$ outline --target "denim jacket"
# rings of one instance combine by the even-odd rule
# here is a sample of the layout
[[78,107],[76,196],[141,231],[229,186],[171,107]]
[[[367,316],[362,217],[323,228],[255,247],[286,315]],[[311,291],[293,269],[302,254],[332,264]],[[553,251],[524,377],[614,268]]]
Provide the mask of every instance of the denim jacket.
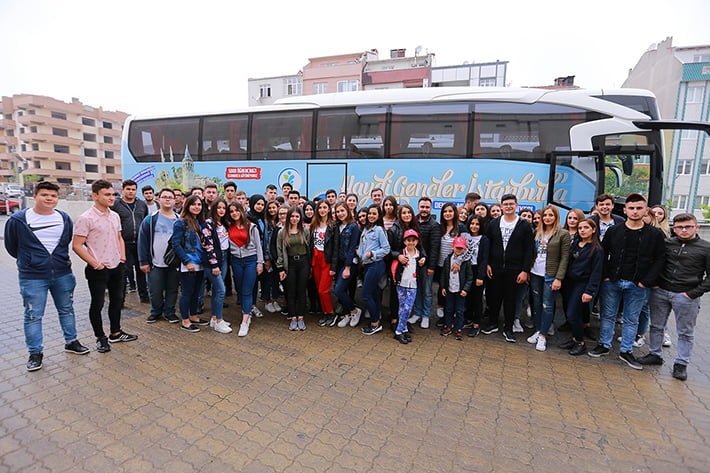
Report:
[[[357,252],[358,256],[364,264],[370,264],[384,259],[390,252],[390,247],[388,239],[383,228],[378,225],[376,225],[369,229],[365,228],[360,236],[360,243]],[[373,256],[369,258],[365,256],[370,252],[374,253]]]
[[197,263],[196,258],[199,253],[198,246],[198,234],[192,230],[186,227],[184,219],[178,219],[174,225],[171,240],[172,247],[175,253],[182,262],[182,263],[186,265],[190,263]]
[[341,232],[339,228],[339,224],[336,223],[335,230],[335,240],[337,267],[339,268],[353,265],[356,257],[356,251],[360,235],[360,229],[354,221],[346,225]]

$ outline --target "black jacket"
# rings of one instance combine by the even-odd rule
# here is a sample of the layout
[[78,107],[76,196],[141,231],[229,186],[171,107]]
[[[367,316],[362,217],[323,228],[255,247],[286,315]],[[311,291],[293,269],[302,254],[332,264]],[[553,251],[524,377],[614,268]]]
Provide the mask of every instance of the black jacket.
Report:
[[140,225],[148,214],[148,208],[144,201],[139,199],[135,199],[135,205],[133,209],[122,199],[118,199],[110,209],[119,214],[121,222],[121,233],[125,244],[137,244]]
[[504,270],[518,272],[530,272],[535,258],[535,247],[533,230],[531,224],[520,217],[509,239],[506,250],[504,249],[502,235],[500,228],[500,221],[503,217],[501,216],[491,221],[488,226],[487,231],[487,235],[490,241],[490,248],[488,264],[492,269],[493,273]]
[[[463,260],[460,265],[459,276],[459,291],[464,291],[469,292],[474,282],[475,276],[473,272],[473,268],[470,260]],[[449,286],[450,270],[453,253],[448,255],[444,262],[443,268],[441,274],[440,287],[448,291]]]
[[692,299],[702,296],[706,292],[710,291],[710,242],[697,237],[689,241],[682,241],[677,236],[665,240],[665,261],[658,281],[661,288],[678,293],[685,292]]
[[[631,281],[635,284],[641,283],[648,288],[656,286],[665,258],[665,251],[664,236],[662,231],[645,223],[638,233],[638,242],[632,242],[638,249],[634,273]],[[626,224],[612,226],[608,229],[602,243],[606,255],[603,273],[603,278],[618,281],[622,272],[625,242]]]
[[603,265],[605,257],[603,249],[598,247],[592,251],[592,244],[587,244],[581,248],[579,245],[579,240],[575,239],[571,245],[569,251],[569,261],[566,276],[562,285],[570,285],[585,281],[587,283],[583,292],[592,296],[596,296],[600,288]]
[[[326,230],[324,238],[324,254],[325,262],[330,265],[332,270],[334,271],[337,264],[337,257],[335,243],[335,234],[333,224],[326,225]],[[314,237],[311,235],[310,243],[311,249],[310,247],[311,254],[313,254],[315,247]],[[312,234],[315,233],[315,229],[312,224],[309,230]]]
[[[397,220],[387,232],[387,234],[390,246],[390,255],[394,260],[401,254],[405,246],[403,240],[404,230],[401,225],[401,223]],[[420,247],[421,256],[426,258],[427,256],[426,251],[422,248],[421,234],[419,238],[420,242]],[[425,262],[425,268],[427,265]]]
[[441,239],[440,226],[432,214],[429,219],[423,222],[420,220],[418,221],[420,229],[420,242],[424,252],[427,256],[427,261],[425,265],[427,269],[435,270],[438,263]]

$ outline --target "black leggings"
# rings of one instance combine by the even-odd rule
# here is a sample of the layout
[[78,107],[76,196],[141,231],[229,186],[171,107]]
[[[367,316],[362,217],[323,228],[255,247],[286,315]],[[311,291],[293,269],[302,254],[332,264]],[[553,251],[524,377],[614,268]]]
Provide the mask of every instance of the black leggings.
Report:
[[303,317],[305,313],[306,308],[307,290],[307,286],[310,269],[310,261],[305,255],[298,257],[288,256],[288,262],[287,295],[289,315],[292,317]]
[[112,269],[106,268],[102,270],[97,270],[87,265],[85,271],[85,275],[88,282],[91,300],[90,304],[89,313],[90,322],[95,335],[97,339],[105,336],[101,313],[103,308],[106,290],[108,289],[109,295],[109,302],[108,313],[110,324],[110,333],[116,333],[121,331],[121,313],[125,284],[124,280],[125,274],[124,264],[120,263],[117,267]]

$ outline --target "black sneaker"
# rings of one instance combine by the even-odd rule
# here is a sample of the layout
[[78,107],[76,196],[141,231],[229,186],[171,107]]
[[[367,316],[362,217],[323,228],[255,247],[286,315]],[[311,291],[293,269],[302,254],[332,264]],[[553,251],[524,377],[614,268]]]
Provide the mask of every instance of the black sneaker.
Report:
[[468,333],[468,337],[472,337],[471,338],[478,336],[481,330],[480,331],[480,327],[473,326]]
[[80,355],[84,355],[88,354],[90,350],[86,347],[81,344],[78,340],[75,340],[70,343],[65,345],[65,351],[68,352]]
[[166,315],[164,316],[167,321],[171,323],[176,323],[180,321],[180,320],[176,315],[172,314],[170,315]]
[[382,326],[383,325],[380,324],[376,325],[369,325],[362,328],[361,331],[364,335],[371,335],[376,333],[382,330]]
[[663,363],[663,358],[655,354],[650,353],[638,359],[638,362],[643,365],[662,365]]
[[457,330],[455,333],[456,340],[462,340],[463,338],[462,330]]
[[440,335],[445,336],[447,336],[451,334],[452,333],[452,329],[450,328],[442,328],[440,331]]
[[320,318],[317,324],[319,326],[326,326],[326,322],[328,318],[328,315],[324,314],[324,316]]
[[568,353],[573,356],[577,356],[581,355],[586,352],[586,344],[580,343],[575,343],[575,345]]
[[404,334],[403,334],[406,338],[409,344],[410,343],[412,342],[412,338],[410,332],[404,332]]
[[481,330],[481,333],[488,335],[499,331],[499,329],[497,325],[491,325]]
[[516,343],[517,341],[516,337],[512,331],[510,331],[504,330],[503,333],[504,339],[505,337],[506,342],[512,343]]
[[121,331],[116,335],[109,335],[108,340],[110,343],[127,342],[134,341],[138,339],[137,335],[129,334],[122,331]]
[[619,354],[619,358],[623,361],[630,367],[637,370],[642,370],[643,366],[637,361],[632,352],[622,352]]
[[43,353],[30,353],[28,361],[26,365],[27,371],[35,371],[41,369],[42,365]]
[[445,319],[443,318],[439,318],[435,324],[437,328],[441,328],[444,327],[445,323]]
[[150,323],[149,324],[158,322],[160,320],[160,316],[151,314],[146,319],[146,323]]
[[[678,363],[674,363],[673,369],[672,376],[677,379],[683,381],[687,380],[687,366]],[[40,366],[41,368],[41,363]]]
[[600,344],[599,344],[593,349],[586,354],[591,357],[598,358],[605,355],[609,354],[610,350],[611,349],[607,348]]
[[181,323],[180,328],[186,331],[195,333],[200,331],[200,328],[193,324],[191,324],[188,326],[182,325]]
[[191,324],[197,325],[200,326],[205,326],[209,325],[209,320],[198,318],[198,321],[190,320]]
[[569,350],[573,348],[576,344],[575,340],[573,339],[571,339],[567,341],[558,345],[558,348],[566,350]]
[[408,344],[409,342],[404,332],[400,334],[395,334],[393,338],[398,341],[402,344]]
[[468,329],[473,327],[473,322],[468,321],[466,322],[465,322],[462,328],[464,329]]
[[331,327],[335,326],[338,320],[338,316],[334,314],[330,314],[328,318],[326,320],[325,326],[330,327]]
[[99,353],[105,353],[110,351],[111,347],[108,341],[108,338],[104,336],[97,340],[96,346]]

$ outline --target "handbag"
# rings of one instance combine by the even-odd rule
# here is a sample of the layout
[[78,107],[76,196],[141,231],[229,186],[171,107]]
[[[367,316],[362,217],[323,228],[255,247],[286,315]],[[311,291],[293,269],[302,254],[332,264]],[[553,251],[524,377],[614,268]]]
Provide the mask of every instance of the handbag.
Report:
[[173,240],[169,239],[167,247],[163,256],[163,260],[167,267],[172,269],[176,269],[181,265],[181,260],[177,256],[172,246],[172,241]]

